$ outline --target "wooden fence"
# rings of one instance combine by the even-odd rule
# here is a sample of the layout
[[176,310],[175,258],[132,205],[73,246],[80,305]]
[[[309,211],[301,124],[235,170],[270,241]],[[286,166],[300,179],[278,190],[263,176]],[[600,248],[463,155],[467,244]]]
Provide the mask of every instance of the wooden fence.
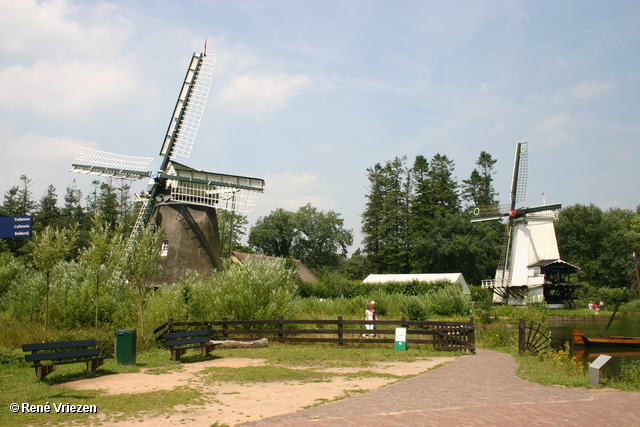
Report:
[[[473,316],[468,322],[410,321],[405,319],[368,321],[364,320],[345,320],[340,316],[335,320],[331,319],[317,320],[286,320],[281,318],[269,320],[229,320],[225,318],[219,321],[185,322],[173,322],[172,318],[154,330],[154,335],[170,331],[206,329],[213,340],[253,340],[264,337],[277,342],[322,342],[342,344],[353,343],[394,343],[395,327],[407,327],[407,344],[432,344],[436,350],[451,351],[475,352],[475,329]],[[365,329],[364,324],[375,324],[375,331]],[[375,333],[375,338],[364,338],[363,334]]]

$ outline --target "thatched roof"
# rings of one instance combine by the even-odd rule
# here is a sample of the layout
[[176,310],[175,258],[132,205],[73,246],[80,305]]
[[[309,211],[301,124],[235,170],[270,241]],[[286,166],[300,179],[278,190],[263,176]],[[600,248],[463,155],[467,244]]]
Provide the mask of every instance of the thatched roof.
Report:
[[[268,256],[254,254],[250,254],[232,251],[232,260],[241,264],[245,262],[245,260],[250,259],[267,260],[278,260],[283,258]],[[310,281],[308,282],[318,281],[318,279],[312,271],[308,268],[299,260],[292,260],[296,265],[298,269],[298,274],[299,278],[303,281]]]

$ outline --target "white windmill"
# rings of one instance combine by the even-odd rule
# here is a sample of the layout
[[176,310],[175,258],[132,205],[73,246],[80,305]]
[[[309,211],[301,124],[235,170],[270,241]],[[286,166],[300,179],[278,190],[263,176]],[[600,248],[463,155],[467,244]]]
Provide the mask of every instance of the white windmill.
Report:
[[152,223],[162,228],[164,235],[161,251],[163,256],[163,282],[175,283],[184,272],[190,269],[206,274],[216,269],[222,269],[220,239],[218,230],[216,208],[242,213],[252,213],[265,184],[263,179],[230,175],[196,170],[175,161],[176,156],[189,158],[203,113],[213,78],[215,55],[209,55],[205,53],[193,55],[170,122],[160,153],[162,159],[160,168],[149,171],[148,166],[153,159],[119,155],[86,148],[80,149],[72,165],[73,172],[135,180],[150,178],[147,194],[130,237],[128,251],[145,224]]
[[508,218],[506,238],[499,264],[496,271],[495,279],[483,281],[482,286],[494,290],[494,302],[501,302],[513,305],[523,305],[527,302],[546,302],[551,305],[572,305],[575,286],[565,282],[564,276],[575,272],[579,268],[561,260],[553,221],[557,219],[561,204],[546,205],[516,208],[516,203],[525,199],[528,162],[528,143],[517,143],[509,205],[480,206],[475,208],[473,222],[493,220]]

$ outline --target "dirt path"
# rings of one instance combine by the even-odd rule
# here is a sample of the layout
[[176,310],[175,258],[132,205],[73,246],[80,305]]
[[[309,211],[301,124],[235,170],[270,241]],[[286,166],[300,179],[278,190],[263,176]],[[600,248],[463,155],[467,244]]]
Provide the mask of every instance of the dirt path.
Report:
[[156,425],[173,426],[183,425],[196,426],[226,425],[233,426],[274,416],[295,412],[301,409],[382,387],[399,380],[392,377],[371,376],[370,372],[398,376],[409,376],[425,372],[438,365],[454,361],[455,357],[435,357],[406,362],[374,363],[370,366],[359,368],[323,368],[305,367],[303,369],[336,374],[322,381],[255,382],[251,383],[223,382],[205,383],[199,373],[207,369],[219,367],[236,368],[267,365],[265,360],[244,358],[225,358],[180,365],[177,369],[162,373],[149,374],[149,369],[136,373],[112,375],[75,381],[58,386],[80,390],[102,389],[108,394],[134,394],[160,390],[170,390],[176,387],[189,387],[198,389],[208,397],[205,405],[182,406],[173,408],[178,412],[168,415],[126,421],[115,423],[105,420],[99,425],[120,427]]

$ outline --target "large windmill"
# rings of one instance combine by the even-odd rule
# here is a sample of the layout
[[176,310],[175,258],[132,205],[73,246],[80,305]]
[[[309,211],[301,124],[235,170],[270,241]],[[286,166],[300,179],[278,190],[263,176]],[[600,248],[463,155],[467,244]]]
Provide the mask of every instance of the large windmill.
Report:
[[507,219],[507,232],[501,258],[496,271],[495,279],[483,281],[483,287],[492,289],[494,293],[494,301],[523,306],[527,301],[538,302],[546,302],[553,305],[572,304],[575,287],[564,281],[564,275],[575,272],[578,268],[560,259],[555,230],[553,223],[557,216],[562,204],[543,205],[532,207],[516,207],[516,203],[525,200],[528,165],[528,143],[517,143],[510,195],[510,204],[475,207],[472,222]]
[[196,170],[175,161],[176,156],[189,157],[203,113],[213,76],[215,56],[204,53],[193,55],[170,122],[160,153],[162,160],[159,168],[155,170],[147,169],[153,158],[124,156],[86,148],[80,149],[72,165],[73,172],[135,180],[150,179],[147,194],[129,240],[128,252],[144,225],[151,223],[163,228],[164,238],[160,250],[163,257],[163,283],[175,283],[186,270],[195,270],[206,275],[216,269],[222,269],[221,258],[221,247],[217,221],[216,208],[242,213],[252,213],[265,184],[262,179],[222,174]]

